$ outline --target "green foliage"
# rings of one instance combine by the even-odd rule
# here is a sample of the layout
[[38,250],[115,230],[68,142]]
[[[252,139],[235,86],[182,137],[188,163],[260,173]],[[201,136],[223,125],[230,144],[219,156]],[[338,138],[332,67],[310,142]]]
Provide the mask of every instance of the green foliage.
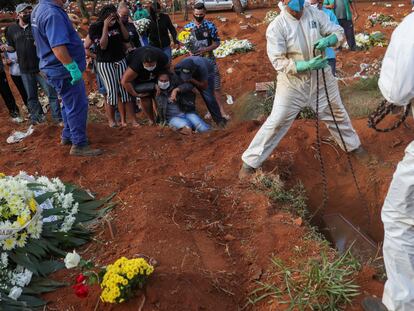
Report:
[[[74,199],[79,205],[79,210],[76,215],[76,219],[72,229],[67,232],[61,232],[58,230],[61,226],[64,218],[49,222],[44,222],[41,237],[38,239],[30,239],[24,247],[15,249],[7,252],[9,258],[14,265],[20,265],[32,271],[34,276],[30,284],[24,288],[23,295],[16,301],[7,298],[7,293],[0,291],[2,300],[0,304],[0,310],[30,310],[46,304],[46,302],[36,297],[36,296],[46,292],[52,291],[64,284],[47,279],[46,276],[59,270],[64,267],[64,263],[56,258],[65,258],[67,251],[81,246],[90,241],[92,233],[87,227],[88,224],[102,217],[111,209],[116,205],[108,202],[113,198],[113,195],[101,200],[97,200],[88,192],[68,183],[66,186],[65,193],[72,193]],[[52,215],[59,215],[62,211],[58,208],[44,209],[41,215],[45,218]],[[53,196],[53,192],[47,192],[35,198],[38,204],[41,204]],[[40,184],[32,183],[27,186],[33,190],[38,190],[43,188]]]
[[307,206],[307,197],[306,190],[303,184],[299,182],[294,186],[290,189],[285,189],[283,181],[281,181],[279,175],[267,174],[258,174],[255,178],[253,182],[258,188],[265,191],[268,196],[272,201],[281,203],[286,204],[288,211],[306,220],[309,213]]
[[249,301],[252,305],[269,298],[277,299],[277,302],[288,305],[288,310],[327,310],[334,311],[342,309],[345,304],[350,303],[353,298],[359,294],[358,290],[359,286],[355,284],[353,277],[360,268],[359,262],[353,257],[349,251],[343,255],[330,260],[324,250],[319,259],[310,259],[298,268],[292,267],[285,264],[282,260],[275,258],[272,259],[272,263],[275,270],[274,276],[280,281],[276,284],[262,282],[258,282],[259,287],[251,293]]
[[314,110],[311,107],[307,106],[300,111],[298,118],[301,119],[311,119],[315,120],[316,118],[316,114]]
[[263,114],[267,116],[271,113],[273,106],[275,95],[277,85],[275,80],[275,82],[272,83],[274,84],[269,85],[267,91],[266,90],[266,95],[264,99],[261,104],[263,112]]

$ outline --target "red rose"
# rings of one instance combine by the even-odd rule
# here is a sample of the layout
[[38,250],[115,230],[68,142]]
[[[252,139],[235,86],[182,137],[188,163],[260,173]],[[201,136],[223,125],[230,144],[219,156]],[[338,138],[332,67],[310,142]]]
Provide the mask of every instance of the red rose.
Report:
[[82,273],[80,274],[76,277],[76,284],[82,283],[82,282],[86,280],[86,278]]
[[88,286],[87,286],[83,284],[77,284],[71,287],[75,290],[76,297],[77,296],[81,298],[86,298],[88,295],[89,291]]

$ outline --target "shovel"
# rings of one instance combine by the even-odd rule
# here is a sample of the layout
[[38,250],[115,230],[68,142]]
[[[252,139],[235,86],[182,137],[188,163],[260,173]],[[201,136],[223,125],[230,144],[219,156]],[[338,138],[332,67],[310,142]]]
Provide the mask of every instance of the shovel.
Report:
[[344,254],[349,249],[351,253],[355,258],[364,263],[376,258],[379,252],[379,246],[369,237],[344,217],[340,214],[336,213],[337,214],[329,214],[322,217],[326,227],[323,229],[331,243],[333,243],[340,254]]

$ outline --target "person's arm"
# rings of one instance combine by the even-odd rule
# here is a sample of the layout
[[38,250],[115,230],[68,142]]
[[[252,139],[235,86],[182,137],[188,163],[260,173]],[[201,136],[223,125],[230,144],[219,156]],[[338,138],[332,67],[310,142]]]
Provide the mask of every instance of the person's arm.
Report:
[[319,24],[320,28],[321,36],[325,37],[329,36],[333,34],[337,37],[337,41],[333,47],[340,47],[345,38],[344,31],[344,30],[340,25],[333,23],[335,22],[330,21],[329,17],[323,12],[319,10],[318,19]]
[[359,14],[358,14],[356,6],[354,2],[355,1],[352,1],[350,0],[350,6],[353,17],[355,21],[359,18]]
[[62,46],[57,46],[53,48],[52,49],[53,52],[57,59],[64,65],[68,65],[72,63],[73,61],[72,57],[71,57],[67,48],[65,45],[60,45]]
[[287,57],[287,49],[285,35],[284,33],[285,29],[281,23],[276,22],[270,25],[266,31],[267,45],[267,54],[270,61],[274,68],[278,72],[282,72],[288,74],[293,74],[297,73],[296,67],[295,60]]
[[167,15],[166,14],[167,22],[167,27],[173,39],[174,44],[178,45],[179,43],[177,39],[177,32],[169,16]]
[[132,82],[136,79],[138,75],[134,70],[129,67],[128,67],[123,76],[121,80],[121,83],[124,88],[125,89],[126,89],[128,93],[135,97],[139,97],[139,95],[135,90],[132,84]]
[[6,33],[6,38],[7,44],[3,44],[0,49],[3,51],[8,52],[14,52],[15,50],[15,43],[13,38],[14,37],[10,35],[9,28]]
[[91,47],[93,43],[91,39],[90,38],[89,33],[85,38],[84,43],[84,47],[86,56],[89,57],[93,57],[92,54],[91,52],[90,54],[90,47]]
[[206,90],[208,87],[208,82],[207,80],[201,81],[196,80],[196,79],[193,78],[187,81],[188,82],[192,84],[197,88],[201,90]]
[[116,18],[118,25],[119,25],[122,37],[122,39],[126,42],[130,41],[129,40],[129,33],[126,27],[120,20],[119,16],[118,14]]
[[101,38],[100,37],[99,44],[101,50],[106,50],[108,46],[109,40],[109,25],[115,18],[115,17],[111,15],[104,20]]
[[324,7],[328,9],[333,9],[331,10],[335,9],[335,0],[325,0],[323,4]]

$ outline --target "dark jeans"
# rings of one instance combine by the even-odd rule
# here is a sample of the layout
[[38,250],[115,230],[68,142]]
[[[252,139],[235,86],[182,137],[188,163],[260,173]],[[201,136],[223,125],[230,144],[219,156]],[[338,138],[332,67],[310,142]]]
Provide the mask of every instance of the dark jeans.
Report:
[[0,71],[0,95],[2,96],[6,106],[9,111],[10,116],[14,118],[14,117],[18,117],[20,114],[18,106],[16,104],[15,99],[8,83],[7,76],[6,78],[6,74],[4,71]]
[[340,25],[344,29],[347,42],[350,49],[350,50],[355,51],[356,49],[356,43],[355,39],[354,28],[352,20],[343,19],[339,19],[338,21]]
[[21,97],[26,107],[28,107],[27,94],[21,76],[17,76],[11,75],[11,77],[15,85],[18,90]]
[[62,139],[71,141],[75,146],[84,146],[88,144],[86,133],[87,118],[88,110],[88,100],[84,81],[82,80],[73,85],[71,83],[71,79],[48,79],[49,83],[54,87],[62,99],[62,115],[64,124],[64,128],[62,134]]
[[28,106],[31,117],[32,122],[38,122],[43,120],[43,116],[44,114],[40,103],[38,97],[38,84],[43,89],[48,97],[50,107],[51,111],[52,117],[57,123],[62,121],[61,109],[58,102],[58,98],[55,89],[48,84],[43,76],[39,73],[28,74],[23,72],[21,76],[28,96]]
[[215,76],[213,75],[209,75],[208,82],[208,88],[205,90],[200,90],[200,93],[203,99],[206,104],[207,108],[216,124],[220,126],[225,126],[227,122],[227,121],[221,114],[220,108],[218,104],[214,93],[215,87]]
[[328,61],[328,63],[331,68],[333,75],[336,76],[336,59],[334,58],[329,58]]

